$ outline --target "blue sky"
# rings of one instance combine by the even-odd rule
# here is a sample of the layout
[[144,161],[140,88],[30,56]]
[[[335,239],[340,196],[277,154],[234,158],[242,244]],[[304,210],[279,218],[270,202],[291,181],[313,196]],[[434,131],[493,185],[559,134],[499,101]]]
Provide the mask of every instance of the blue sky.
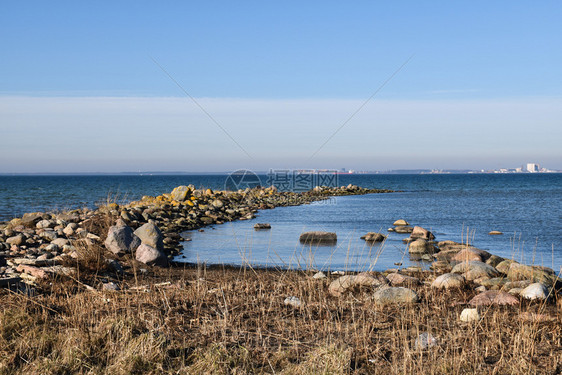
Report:
[[[63,2],[4,2],[0,8],[0,132],[0,172],[80,172],[138,170],[226,170],[242,167],[258,169],[311,167],[371,169],[417,168],[484,168],[513,167],[531,161],[562,170],[561,132],[562,76],[562,2],[409,1],[385,2],[266,2],[262,1],[152,2],[135,1]],[[412,54],[414,58],[311,160],[309,156]],[[249,159],[192,101],[153,63],[152,56],[253,156]],[[25,156],[17,155],[25,144]]]

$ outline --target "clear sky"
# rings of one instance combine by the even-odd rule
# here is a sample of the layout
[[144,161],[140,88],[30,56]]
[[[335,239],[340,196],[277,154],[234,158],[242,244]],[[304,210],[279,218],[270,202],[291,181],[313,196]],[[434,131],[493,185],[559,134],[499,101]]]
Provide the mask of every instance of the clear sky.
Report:
[[[241,168],[264,170],[271,168],[347,168],[370,170],[425,168],[486,168],[515,167],[534,161],[550,168],[562,169],[562,1],[428,1],[356,1],[347,3],[339,1],[208,1],[202,2],[84,1],[5,1],[0,8],[0,173],[22,172],[225,171]],[[413,58],[311,159],[311,155],[413,54]],[[155,59],[215,120],[210,119],[151,59]],[[237,141],[230,139],[215,121]]]

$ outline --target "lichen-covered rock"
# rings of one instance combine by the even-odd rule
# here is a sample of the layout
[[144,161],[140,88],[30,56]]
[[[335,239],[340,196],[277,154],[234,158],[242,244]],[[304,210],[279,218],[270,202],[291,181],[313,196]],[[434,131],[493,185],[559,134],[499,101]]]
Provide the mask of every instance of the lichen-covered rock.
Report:
[[419,297],[415,291],[411,289],[403,287],[384,287],[379,289],[374,293],[373,298],[375,303],[383,305],[392,304],[400,304],[415,303],[419,301]]
[[552,270],[544,267],[532,266],[525,265],[517,263],[512,263],[509,268],[507,276],[511,281],[526,280],[531,280],[537,283],[541,283],[545,285],[552,285],[558,282],[558,279]]
[[190,188],[186,186],[179,186],[175,188],[174,188],[171,194],[172,199],[177,200],[175,201],[181,202],[185,201],[188,197],[189,191],[190,193]]

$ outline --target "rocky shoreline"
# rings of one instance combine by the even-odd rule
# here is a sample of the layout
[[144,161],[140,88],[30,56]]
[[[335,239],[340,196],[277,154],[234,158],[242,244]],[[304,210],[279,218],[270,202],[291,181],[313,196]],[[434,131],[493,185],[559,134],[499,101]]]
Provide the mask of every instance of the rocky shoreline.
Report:
[[177,187],[171,192],[154,197],[145,196],[140,200],[121,205],[110,203],[95,210],[80,209],[56,213],[30,213],[0,224],[0,286],[6,286],[21,281],[33,284],[38,278],[45,279],[51,274],[68,274],[73,270],[66,266],[70,260],[80,258],[86,248],[105,248],[115,255],[107,261],[119,271],[118,257],[140,249],[137,260],[150,265],[155,264],[164,265],[181,251],[182,232],[235,220],[252,220],[258,210],[306,204],[336,196],[356,195],[393,192],[385,189],[367,189],[351,185],[339,187],[317,187],[305,193],[280,192],[274,187],[265,188],[261,187],[236,191],[214,191],[210,189],[198,189],[191,185]]
[[[113,273],[122,274],[129,258],[148,266],[166,266],[181,249],[182,232],[229,221],[254,219],[257,210],[306,204],[334,196],[353,195],[390,192],[389,190],[367,189],[349,185],[341,188],[318,187],[306,193],[279,192],[273,187],[248,189],[235,192],[206,189],[196,189],[192,186],[179,186],[170,193],[154,197],[147,196],[122,206],[112,203],[100,207],[96,210],[84,209],[58,213],[30,213],[0,225],[0,286],[10,286],[21,282],[33,285],[39,280],[46,280],[55,275],[66,276],[74,274],[73,261],[78,262],[94,249]],[[388,232],[409,233],[409,237],[403,240],[408,246],[410,257],[432,262],[430,268],[434,276],[423,279],[412,278],[409,273],[423,271],[418,267],[387,270],[378,278],[369,273],[343,277],[334,281],[328,290],[336,296],[357,285],[404,287],[410,285],[420,285],[429,280],[437,288],[461,288],[471,284],[477,292],[491,292],[491,303],[519,303],[513,296],[546,300],[562,288],[562,281],[551,268],[525,265],[510,259],[502,258],[468,244],[449,241],[436,241],[433,233],[419,226],[412,226],[403,219],[395,221]],[[337,233],[309,232],[300,234],[301,242],[337,242]],[[386,236],[380,233],[370,232],[360,237],[369,243],[386,241]],[[415,291],[409,289],[405,292],[413,302],[418,300]],[[256,224],[261,230],[268,224]]]
[[[180,248],[181,232],[227,221],[252,219],[257,210],[308,203],[338,195],[386,192],[349,186],[335,189],[321,188],[304,194],[280,193],[269,187],[236,192],[217,192],[184,186],[158,197],[147,197],[126,205],[109,204],[94,210],[28,214],[0,225],[0,296],[0,335],[2,356],[0,367],[11,373],[249,373],[359,373],[559,373],[562,369],[562,281],[552,269],[505,259],[468,244],[439,239],[428,230],[401,219],[389,224],[389,232],[406,233],[409,256],[431,262],[430,270],[414,266],[367,272],[268,269],[219,265],[193,265],[170,262]],[[337,232],[308,232],[299,234],[302,243],[337,242]],[[386,234],[370,232],[361,237],[369,246],[386,241]],[[265,223],[256,223],[255,230],[276,230]]]

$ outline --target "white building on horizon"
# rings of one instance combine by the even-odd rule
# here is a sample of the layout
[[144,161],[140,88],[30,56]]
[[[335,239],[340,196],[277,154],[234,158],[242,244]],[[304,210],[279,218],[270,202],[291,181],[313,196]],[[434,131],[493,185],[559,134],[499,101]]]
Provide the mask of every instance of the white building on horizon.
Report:
[[525,171],[531,173],[535,173],[540,172],[540,165],[535,163],[527,163],[525,169]]

